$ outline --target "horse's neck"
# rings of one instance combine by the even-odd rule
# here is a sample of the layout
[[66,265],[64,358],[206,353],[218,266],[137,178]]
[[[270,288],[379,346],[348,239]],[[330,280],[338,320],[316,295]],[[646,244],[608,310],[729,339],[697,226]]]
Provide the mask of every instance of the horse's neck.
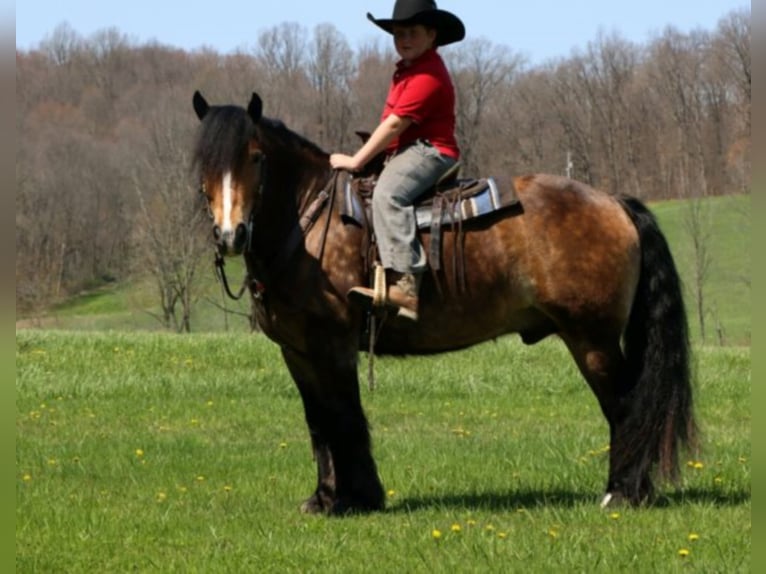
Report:
[[316,196],[327,184],[331,176],[331,171],[316,161],[310,162],[300,157],[280,157],[280,161],[267,163],[261,208],[254,222],[254,230],[262,255],[267,258],[278,252],[281,244],[287,239],[299,222],[302,213]]
[[292,158],[286,161],[283,159],[280,163],[269,166],[266,181],[264,199],[269,201],[268,209],[274,217],[291,219],[298,216],[300,211],[327,183],[332,174],[328,166],[323,166],[316,162],[306,163],[306,159],[298,158]]

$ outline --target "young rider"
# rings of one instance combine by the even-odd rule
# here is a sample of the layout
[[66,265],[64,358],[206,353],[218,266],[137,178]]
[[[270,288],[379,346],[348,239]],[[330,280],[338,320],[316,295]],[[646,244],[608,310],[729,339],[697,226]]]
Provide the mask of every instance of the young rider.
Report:
[[[458,161],[460,154],[455,135],[455,95],[452,79],[436,48],[464,39],[465,27],[459,18],[450,12],[438,9],[434,0],[396,0],[392,19],[376,19],[368,13],[367,18],[393,36],[395,49],[401,59],[397,62],[384,107],[380,123],[367,141],[353,156],[337,153],[330,155],[332,168],[358,171],[380,152],[386,151],[387,159],[373,194],[372,216],[381,262],[386,271],[387,282],[386,303],[398,309],[398,315],[414,320],[418,318],[418,293],[421,277],[427,266],[426,254],[416,234],[416,222],[413,204],[420,195],[430,188]],[[375,291],[360,285],[349,290],[349,299],[370,306]]]

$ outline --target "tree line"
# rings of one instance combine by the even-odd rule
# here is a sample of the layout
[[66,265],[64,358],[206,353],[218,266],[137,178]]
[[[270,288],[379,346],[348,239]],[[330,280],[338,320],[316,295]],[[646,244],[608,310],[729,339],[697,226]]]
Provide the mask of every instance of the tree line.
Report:
[[[258,33],[250,47],[229,55],[206,49],[189,52],[155,43],[136,44],[117,29],[105,29],[85,38],[63,23],[31,51],[16,51],[16,314],[41,310],[84,289],[149,273],[156,281],[164,323],[188,330],[191,290],[200,258],[209,256],[208,230],[189,164],[191,141],[197,122],[191,107],[192,92],[199,88],[211,102],[245,104],[254,90],[262,96],[267,116],[277,118],[328,151],[354,151],[358,144],[354,131],[376,126],[396,58],[389,42],[372,42],[353,50],[338,29],[327,23],[310,30],[290,21]],[[481,37],[441,50],[454,78],[458,101],[458,138],[463,151],[462,174],[508,176],[534,172],[562,173],[603,189],[649,200],[749,192],[751,133],[750,7],[724,14],[715,29],[682,33],[670,26],[643,45],[629,42],[617,33],[602,34],[569,56],[532,67],[510,48]]]

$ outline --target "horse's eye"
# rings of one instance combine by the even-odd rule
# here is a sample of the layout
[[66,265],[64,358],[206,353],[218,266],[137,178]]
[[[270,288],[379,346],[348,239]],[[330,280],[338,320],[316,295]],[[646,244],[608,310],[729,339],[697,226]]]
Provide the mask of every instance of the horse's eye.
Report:
[[251,159],[252,163],[257,164],[263,159],[263,153],[259,151],[256,151],[258,152],[254,152],[251,156]]

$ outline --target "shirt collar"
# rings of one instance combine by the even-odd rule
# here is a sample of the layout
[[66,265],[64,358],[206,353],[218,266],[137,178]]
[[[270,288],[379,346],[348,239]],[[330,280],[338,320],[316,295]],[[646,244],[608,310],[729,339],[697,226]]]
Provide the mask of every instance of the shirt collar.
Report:
[[433,60],[437,55],[436,49],[434,48],[429,49],[420,56],[411,62],[410,66],[406,66],[404,60],[399,60],[396,64],[397,71],[401,71],[408,70],[412,69],[422,64]]

